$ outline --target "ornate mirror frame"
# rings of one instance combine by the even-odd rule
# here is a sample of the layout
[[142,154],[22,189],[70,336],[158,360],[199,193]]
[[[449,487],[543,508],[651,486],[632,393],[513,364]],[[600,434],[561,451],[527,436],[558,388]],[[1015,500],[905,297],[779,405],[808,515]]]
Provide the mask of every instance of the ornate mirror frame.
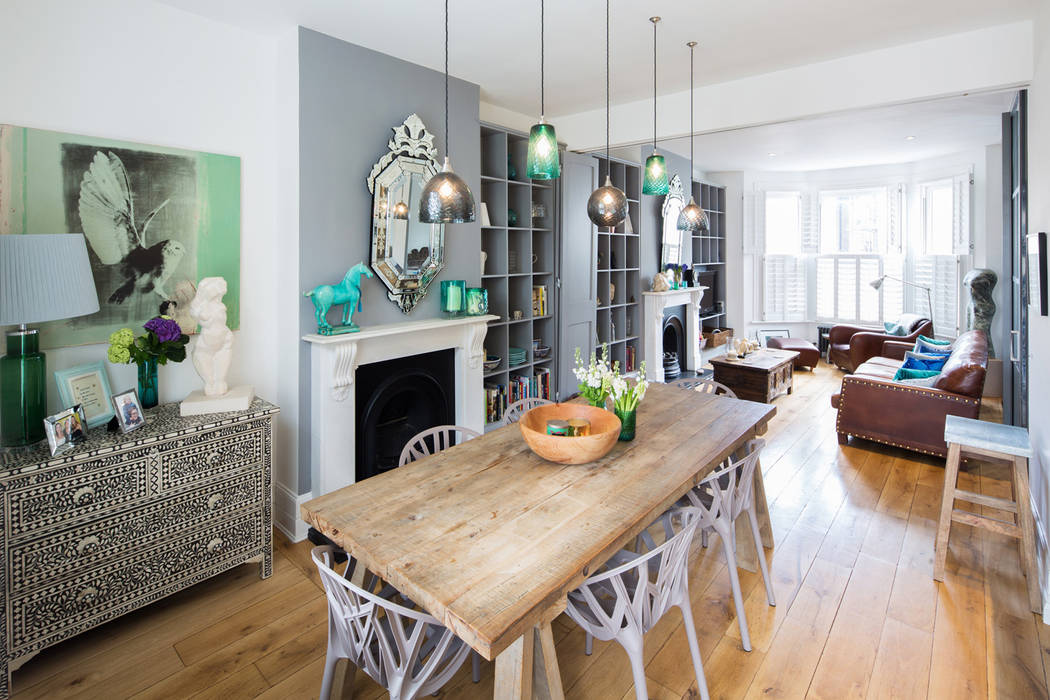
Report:
[[682,261],[684,232],[677,228],[678,217],[685,205],[683,184],[679,175],[675,173],[669,181],[669,191],[664,200],[662,207],[662,245],[660,271],[664,270],[668,264],[680,265]]
[[[413,113],[407,117],[401,125],[392,128],[393,134],[388,143],[388,151],[374,165],[367,179],[368,190],[373,195],[371,225],[370,266],[388,290],[388,298],[396,303],[404,314],[408,314],[426,294],[430,284],[445,266],[444,249],[444,224],[424,224],[419,221],[417,208],[412,205],[412,197],[419,194],[411,190],[413,181],[420,179],[419,189],[439,170],[433,134],[429,132],[417,114]],[[388,245],[388,234],[397,219],[387,199],[389,188],[405,177],[409,178],[409,200],[405,233],[406,245],[413,227],[431,227],[426,255],[414,271],[403,261],[394,260],[392,246]]]

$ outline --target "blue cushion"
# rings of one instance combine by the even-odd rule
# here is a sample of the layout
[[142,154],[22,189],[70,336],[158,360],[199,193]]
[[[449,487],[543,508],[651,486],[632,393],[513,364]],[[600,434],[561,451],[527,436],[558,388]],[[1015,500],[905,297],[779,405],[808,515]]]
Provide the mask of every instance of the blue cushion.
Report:
[[896,381],[904,379],[921,379],[935,377],[941,373],[939,371],[915,369],[907,369],[902,366],[896,373],[893,379]]
[[904,336],[908,335],[907,331],[903,326],[898,323],[888,322],[884,322],[885,333],[889,335],[900,336]]
[[926,370],[935,370],[940,373],[948,359],[949,354],[923,354],[910,351],[905,354],[905,360],[902,366],[903,369]]
[[914,348],[914,352],[925,354],[937,354],[950,355],[952,350],[950,341],[937,341],[935,342],[928,338],[920,335],[917,339]]

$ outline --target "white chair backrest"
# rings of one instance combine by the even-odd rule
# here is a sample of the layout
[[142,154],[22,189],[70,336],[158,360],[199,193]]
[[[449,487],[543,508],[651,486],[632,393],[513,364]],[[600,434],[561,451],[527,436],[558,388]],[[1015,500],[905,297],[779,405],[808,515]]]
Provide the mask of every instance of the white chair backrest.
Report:
[[[454,425],[442,425],[422,431],[411,438],[401,452],[398,466],[403,466],[408,463],[442,451],[458,443],[481,436],[478,432],[466,427]],[[463,437],[457,440],[457,433]]]
[[[687,494],[692,505],[701,511],[702,517],[701,527],[708,527],[723,515],[728,516],[729,520],[735,520],[744,509],[750,506],[753,500],[753,481],[761,450],[765,444],[764,440],[756,439],[748,442],[746,447],[747,455],[737,461],[731,457],[717,470],[703,479],[696,489],[690,490]],[[701,496],[705,492],[712,498],[708,504]]]
[[525,412],[537,406],[554,403],[550,400],[534,397],[523,399],[513,403],[509,406],[504,414],[503,423],[506,425],[517,422]]
[[673,382],[673,385],[679,388],[696,390],[697,392],[718,395],[724,395],[733,398],[737,398],[735,392],[727,386],[717,381],[694,378],[688,378]]
[[[688,583],[688,571],[687,562],[690,543],[700,521],[699,514],[695,509],[687,507],[675,511],[669,520],[679,524],[679,530],[663,543],[637,556],[614,558],[609,563],[613,568],[593,575],[568,597],[575,616],[580,614],[589,624],[589,632],[600,638],[609,639],[615,637],[617,631],[627,627],[638,627],[641,634],[645,634],[673,604],[677,604],[678,595]],[[647,545],[653,541],[648,538],[644,538]]]
[[[318,568],[326,593],[329,611],[329,648],[364,671],[380,685],[388,689],[392,698],[416,698],[431,694],[442,687],[464,662],[470,648],[429,614],[408,608],[353,584],[350,580],[360,563],[348,556],[344,572],[340,573],[333,568],[335,556],[341,551],[328,545],[313,548],[311,555]],[[382,581],[369,572],[363,577],[366,587],[375,590]]]

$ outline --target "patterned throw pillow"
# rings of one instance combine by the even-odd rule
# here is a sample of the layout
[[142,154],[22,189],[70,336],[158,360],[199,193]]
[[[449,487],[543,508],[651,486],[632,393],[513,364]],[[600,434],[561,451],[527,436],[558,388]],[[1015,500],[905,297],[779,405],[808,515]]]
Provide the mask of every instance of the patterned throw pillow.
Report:
[[939,371],[931,370],[907,369],[901,367],[896,373],[893,379],[895,381],[914,379],[918,379],[933,378],[937,377],[940,373]]
[[923,387],[932,388],[939,375],[929,376],[929,377],[910,379],[905,379],[897,380],[897,383],[902,384],[919,387]]
[[916,370],[934,370],[940,373],[948,359],[949,355],[940,353],[930,354],[919,353],[912,351],[908,351],[905,355],[905,360],[902,366],[903,369]]
[[914,352],[925,354],[939,354],[950,355],[952,350],[952,345],[951,341],[944,341],[932,339],[922,335],[917,338],[914,348]]

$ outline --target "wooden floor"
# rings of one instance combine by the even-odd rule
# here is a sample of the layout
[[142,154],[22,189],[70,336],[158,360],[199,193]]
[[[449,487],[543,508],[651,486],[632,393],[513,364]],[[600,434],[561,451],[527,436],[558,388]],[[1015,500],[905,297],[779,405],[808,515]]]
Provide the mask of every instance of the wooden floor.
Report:
[[[932,580],[934,534],[943,478],[942,461],[868,443],[839,447],[829,398],[842,373],[822,364],[815,373],[797,372],[795,393],[779,399],[762,461],[777,545],[771,560],[777,607],[767,606],[759,575],[740,572],[754,651],[742,652],[726,568],[715,537],[709,549],[695,548],[690,589],[702,654],[712,698],[1046,698],[1050,650],[1050,630],[1029,612],[1015,544],[1004,537],[955,526],[943,585]],[[203,698],[309,698],[318,695],[326,638],[325,601],[305,543],[293,545],[279,535],[274,577],[260,582],[255,565],[247,565],[40,654],[13,675],[14,698],[98,697]],[[635,698],[629,665],[619,646],[596,642],[592,657],[583,655],[584,635],[563,616],[554,624],[558,656],[567,698]],[[649,697],[661,699],[697,697],[680,617],[673,611],[645,638]],[[492,666],[485,663],[481,684],[470,683],[468,663],[439,696],[450,698],[492,698]],[[1009,487],[990,465],[968,465],[959,480],[986,494],[1009,495]],[[384,697],[383,691],[358,673],[357,698]]]

